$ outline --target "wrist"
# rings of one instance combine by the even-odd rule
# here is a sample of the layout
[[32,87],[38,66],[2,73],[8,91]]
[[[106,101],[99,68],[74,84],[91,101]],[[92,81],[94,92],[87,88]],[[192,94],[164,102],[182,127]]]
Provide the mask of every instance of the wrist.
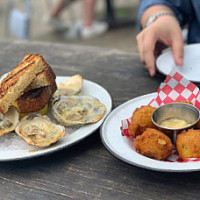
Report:
[[174,13],[169,7],[161,5],[154,5],[156,6],[152,6],[146,9],[143,14],[141,18],[141,21],[140,22],[142,27],[144,27],[148,20],[150,16],[155,14],[167,12],[174,14]]
[[169,12],[158,12],[160,13],[156,13],[154,14],[149,16],[149,18],[148,18],[146,23],[144,24],[143,29],[147,27],[153,23],[159,18],[165,16],[170,16],[176,18],[176,17],[173,13]]

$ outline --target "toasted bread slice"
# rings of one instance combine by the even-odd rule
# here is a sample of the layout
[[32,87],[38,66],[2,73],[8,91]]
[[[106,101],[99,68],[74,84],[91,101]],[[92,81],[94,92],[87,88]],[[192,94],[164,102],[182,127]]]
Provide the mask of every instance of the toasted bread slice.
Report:
[[17,99],[16,104],[13,104],[17,107],[20,114],[23,113],[37,112],[38,111],[45,107],[45,106],[50,100],[54,92],[56,91],[57,87],[55,81],[49,86],[46,86],[42,87],[26,92],[20,97]]
[[[27,91],[32,90],[37,88],[46,86],[51,85],[52,81],[54,81],[56,79],[56,75],[55,74],[49,65],[47,64],[46,68],[41,72],[36,75],[36,77],[28,87],[26,90]],[[23,61],[27,60],[28,58],[31,54],[27,54],[24,58]]]
[[19,62],[18,66],[13,69],[1,83],[0,88],[0,112],[2,113],[6,113],[11,104],[17,100],[22,94],[24,91],[30,84],[35,78],[37,74],[44,70],[44,69],[47,65],[47,64],[44,59],[41,55],[37,55],[31,54],[25,57],[27,58],[20,63]]
[[22,61],[23,62],[27,60],[28,58],[29,60],[29,57],[33,54],[26,54]]
[[44,70],[36,75],[36,77],[27,88],[26,91],[32,90],[38,88],[50,85],[53,83],[51,82],[55,82],[56,76],[55,74],[49,65],[44,69]]

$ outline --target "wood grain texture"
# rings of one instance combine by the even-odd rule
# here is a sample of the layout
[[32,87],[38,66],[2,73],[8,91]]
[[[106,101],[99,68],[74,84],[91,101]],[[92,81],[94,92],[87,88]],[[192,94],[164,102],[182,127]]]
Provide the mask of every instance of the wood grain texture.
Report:
[[[147,199],[177,200],[188,199],[200,199],[200,173],[162,173],[138,168],[125,163],[117,159],[106,150],[101,142],[98,129],[94,134],[77,144],[67,149],[44,156],[28,160],[12,162],[4,162],[0,163],[0,192],[2,200],[30,199],[42,199],[46,200],[63,199],[73,199],[80,200],[89,199],[93,200],[106,199],[138,200]],[[137,53],[127,53],[117,50],[54,44],[44,43],[16,42],[0,42],[0,74],[6,73],[14,67],[20,62],[26,53],[42,53],[57,75],[65,75],[69,76],[79,73],[86,79],[96,82],[106,88],[112,96],[115,107],[123,103],[128,100],[138,96],[156,91],[161,81],[165,80],[163,75],[157,74],[155,78],[150,78],[147,71],[142,67]]]

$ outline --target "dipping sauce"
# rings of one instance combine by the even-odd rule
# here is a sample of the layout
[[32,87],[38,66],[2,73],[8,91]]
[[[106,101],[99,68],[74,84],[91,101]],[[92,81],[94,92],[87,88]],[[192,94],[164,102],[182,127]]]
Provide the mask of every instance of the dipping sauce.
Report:
[[167,119],[161,122],[160,125],[167,128],[183,128],[189,125],[185,120],[183,120],[176,118],[169,118],[171,119]]

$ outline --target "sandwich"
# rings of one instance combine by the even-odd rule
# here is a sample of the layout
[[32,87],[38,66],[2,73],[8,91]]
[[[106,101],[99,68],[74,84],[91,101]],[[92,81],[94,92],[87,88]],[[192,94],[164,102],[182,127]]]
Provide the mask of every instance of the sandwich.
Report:
[[24,60],[20,63],[10,72],[8,74],[2,81],[0,87],[0,112],[2,113],[6,113],[13,102],[14,102],[23,94],[25,90],[31,83],[36,77],[38,73],[42,72],[45,68],[47,64],[41,55],[31,55],[25,60]]
[[[49,102],[52,96],[56,90],[57,86],[55,81],[56,77],[52,69],[46,62],[42,56],[37,54],[27,54],[23,60],[1,81],[0,86],[0,135],[4,134],[9,131],[5,131],[5,123],[7,130],[11,131],[10,126],[16,123],[16,119],[33,112],[39,112],[44,115],[47,111]],[[15,120],[11,121],[8,116],[12,116],[12,115],[16,116]],[[18,115],[15,113],[19,113]]]
[[25,91],[13,104],[18,110],[20,114],[20,118],[25,115],[32,112],[39,112],[43,115],[46,114],[48,108],[48,104],[53,95],[57,88],[57,86],[55,80],[56,77],[55,74],[49,65],[47,65],[45,69],[41,72],[36,75],[36,77],[31,83],[25,90]]

